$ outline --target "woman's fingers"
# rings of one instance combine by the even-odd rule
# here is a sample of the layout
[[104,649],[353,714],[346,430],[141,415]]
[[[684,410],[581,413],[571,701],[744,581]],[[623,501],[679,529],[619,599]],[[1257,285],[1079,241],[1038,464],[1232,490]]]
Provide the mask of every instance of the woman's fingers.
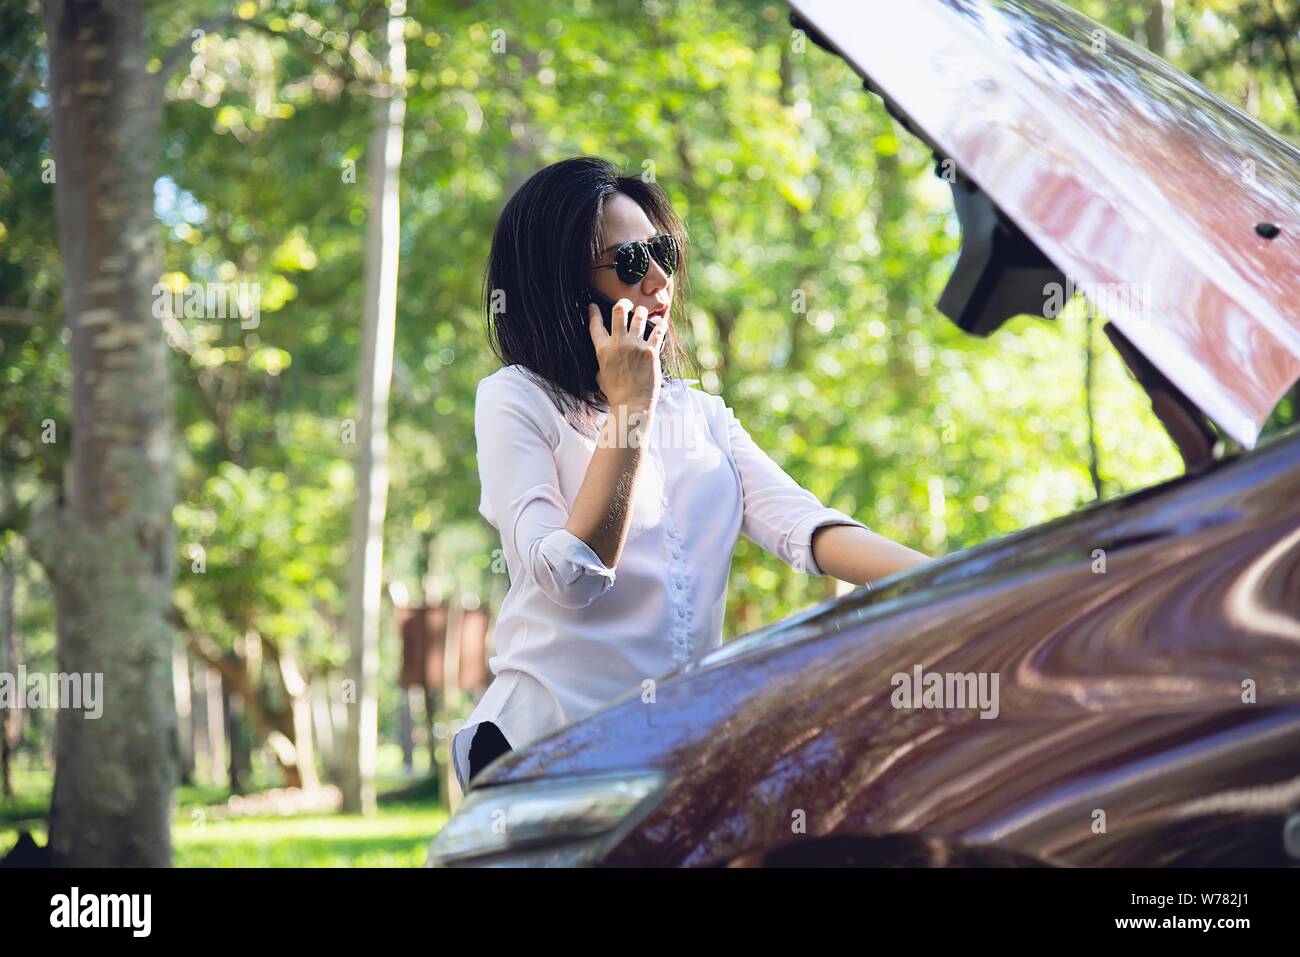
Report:
[[644,306],[637,306],[633,314],[628,330],[628,335],[632,338],[634,342],[640,342],[644,339],[645,331],[645,327],[648,315],[648,309]]
[[610,333],[606,331],[602,314],[597,304],[593,302],[589,306],[589,332],[594,345],[598,345],[611,338]]
[[656,401],[660,371],[660,358],[657,344],[665,334],[656,323],[651,336],[644,335],[649,324],[647,306],[634,307],[629,299],[619,299],[611,310],[611,333],[599,338],[605,330],[596,331],[596,320],[593,314],[592,337],[596,340],[599,369],[597,376],[598,385],[610,403],[649,401],[652,405]]
[[611,311],[612,315],[611,326],[614,334],[614,338],[621,339],[627,331],[628,323],[628,315],[632,305],[630,300],[622,298],[616,302]]

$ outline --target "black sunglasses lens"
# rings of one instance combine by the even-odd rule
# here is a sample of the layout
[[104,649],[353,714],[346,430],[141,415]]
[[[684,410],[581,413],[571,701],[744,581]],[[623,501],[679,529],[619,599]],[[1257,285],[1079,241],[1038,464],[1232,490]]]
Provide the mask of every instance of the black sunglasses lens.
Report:
[[621,281],[626,284],[631,285],[641,281],[648,270],[651,256],[661,266],[666,274],[670,276],[677,270],[679,263],[679,251],[675,238],[668,234],[661,234],[645,242],[628,242],[619,247],[614,262],[615,269]]
[[645,275],[649,267],[649,255],[646,247],[643,243],[631,242],[622,245],[618,250],[615,261],[616,271],[621,281],[629,285],[639,282]]
[[676,270],[678,266],[678,250],[676,241],[671,235],[663,234],[653,238],[649,243],[651,254],[663,269],[667,275],[671,276]]

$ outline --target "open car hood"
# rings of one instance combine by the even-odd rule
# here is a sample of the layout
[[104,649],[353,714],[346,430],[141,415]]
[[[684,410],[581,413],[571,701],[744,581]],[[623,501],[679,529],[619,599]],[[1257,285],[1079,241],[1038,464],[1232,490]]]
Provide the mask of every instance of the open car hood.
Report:
[[[974,318],[959,324],[985,334],[1010,313],[1043,313],[1043,277],[1067,276],[1177,391],[1247,449],[1279,400],[1300,374],[1300,150],[1147,51],[1056,2],[1041,0],[791,0],[795,20],[816,43],[841,55],[885,101],[894,115],[956,168],[957,176],[1041,262],[1025,261],[1024,249],[969,251],[976,259],[999,261],[1023,279],[1020,298],[1003,296],[1001,313],[986,286],[998,280],[976,267],[959,283],[962,263],[945,293]],[[963,215],[963,259],[972,243],[967,215]],[[1023,309],[1031,282],[1036,307]],[[963,193],[953,185],[960,214]]]

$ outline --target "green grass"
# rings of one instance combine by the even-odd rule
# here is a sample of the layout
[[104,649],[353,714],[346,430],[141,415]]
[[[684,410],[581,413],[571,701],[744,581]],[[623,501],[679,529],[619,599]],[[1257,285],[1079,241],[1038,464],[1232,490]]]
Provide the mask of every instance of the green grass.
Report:
[[425,861],[430,840],[447,820],[447,811],[439,806],[383,806],[371,819],[353,815],[311,815],[269,818],[246,818],[197,824],[180,819],[173,828],[174,864],[179,867],[404,867],[421,866]]
[[45,769],[31,769],[15,766],[13,770],[13,784],[15,793],[13,797],[0,797],[0,854],[7,850],[18,830],[44,828],[52,786],[52,774]]
[[[425,863],[429,842],[447,821],[447,808],[436,801],[409,801],[398,804],[381,804],[375,816],[312,813],[286,816],[255,816],[215,820],[199,810],[223,803],[231,794],[222,788],[188,786],[176,789],[177,810],[172,829],[174,861],[176,867],[418,867]],[[47,841],[46,818],[52,781],[48,771],[16,769],[14,798],[0,798],[0,857],[7,853],[21,830],[28,830],[41,845]],[[400,758],[381,748],[378,788],[381,794],[411,783],[399,773]],[[274,780],[258,783],[274,787]]]

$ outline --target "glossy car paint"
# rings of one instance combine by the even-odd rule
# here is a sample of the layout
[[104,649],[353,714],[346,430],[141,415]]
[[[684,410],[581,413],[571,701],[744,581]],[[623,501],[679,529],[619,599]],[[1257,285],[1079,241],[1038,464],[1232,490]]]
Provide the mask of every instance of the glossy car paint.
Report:
[[[1152,54],[1058,3],[1042,0],[795,0],[790,5],[892,101],[1039,246],[1157,367],[1223,429],[1248,448],[1287,389],[1300,377],[1300,150]],[[1271,241],[1255,230],[1263,222],[1281,229]]]
[[[943,559],[873,590],[864,588],[725,647],[721,659],[660,681],[651,704],[636,693],[505,758],[485,771],[480,784],[653,767],[671,773],[666,799],[606,857],[614,865],[711,865],[829,836],[919,836],[965,852],[984,850],[1041,863],[1091,865],[1284,865],[1283,825],[1300,807],[1300,432],[1195,477],[1176,480]],[[983,719],[977,709],[895,708],[893,675],[911,674],[918,664],[926,671],[999,674],[998,717]]]

